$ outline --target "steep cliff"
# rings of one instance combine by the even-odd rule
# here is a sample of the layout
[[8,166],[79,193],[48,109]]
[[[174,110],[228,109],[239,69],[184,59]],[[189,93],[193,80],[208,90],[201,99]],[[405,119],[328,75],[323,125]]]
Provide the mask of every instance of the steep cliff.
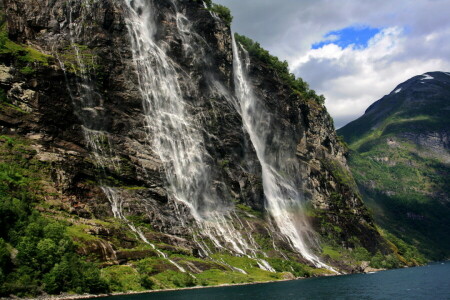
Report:
[[450,124],[448,116],[450,93],[450,75],[445,72],[430,72],[414,77],[400,84],[390,93],[374,103],[368,108],[363,116],[343,127],[338,132],[343,135],[352,150],[350,157],[350,164],[366,201],[373,210],[376,220],[385,228],[413,244],[430,258],[436,260],[448,258],[450,249],[450,241],[447,233],[450,229],[447,216],[450,208],[448,183],[450,176],[449,168],[450,156],[449,132]]
[[[166,1],[121,1],[99,0],[60,1],[4,0],[7,25],[3,24],[0,57],[1,112],[0,117],[4,164],[16,164],[19,158],[12,156],[8,143],[21,146],[28,154],[24,159],[43,166],[40,172],[32,173],[41,182],[39,195],[33,204],[43,217],[65,224],[69,237],[75,241],[78,253],[102,266],[102,276],[117,290],[171,287],[184,285],[281,279],[291,276],[309,276],[333,271],[351,272],[360,270],[360,262],[381,253],[403,264],[395,248],[380,236],[363,204],[346,162],[345,149],[337,139],[330,116],[315,98],[294,90],[270,64],[250,52],[246,83],[271,124],[264,133],[264,152],[251,136],[237,92],[237,56],[245,55],[245,45],[234,45],[229,25],[206,4],[190,0]],[[268,172],[277,175],[270,181],[282,195],[294,189],[299,202],[283,206],[289,225],[301,227],[290,234],[278,220],[272,206],[281,204],[268,193]],[[121,281],[113,276],[133,273],[134,278]],[[193,273],[195,278],[178,276],[184,272]],[[314,271],[311,267],[321,267],[322,271]],[[137,285],[125,285],[130,280]]]

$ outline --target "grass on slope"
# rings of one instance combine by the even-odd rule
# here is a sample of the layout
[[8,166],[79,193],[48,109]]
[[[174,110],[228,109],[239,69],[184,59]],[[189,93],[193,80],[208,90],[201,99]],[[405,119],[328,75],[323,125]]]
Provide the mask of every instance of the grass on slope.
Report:
[[[450,257],[450,236],[442,233],[450,231],[450,220],[447,215],[450,210],[450,204],[439,197],[450,194],[450,187],[447,182],[450,177],[450,167],[436,159],[428,158],[421,154],[421,149],[410,143],[392,137],[388,146],[386,135],[371,141],[370,148],[367,141],[361,145],[360,150],[365,145],[367,151],[361,153],[351,152],[349,163],[366,202],[373,212],[377,223],[402,239],[415,246],[428,257],[435,260]],[[352,147],[357,147],[359,143],[354,143]]]
[[344,134],[351,150],[349,164],[366,203],[371,209],[378,224],[417,248],[429,258],[434,260],[450,257],[450,236],[443,232],[450,232],[450,222],[447,216],[450,209],[448,198],[450,194],[450,166],[444,162],[440,154],[418,145],[409,139],[433,132],[449,131],[450,125],[448,110],[442,109],[446,106],[445,93],[450,91],[450,87],[442,86],[441,96],[415,94],[416,98],[425,97],[426,101],[417,101],[416,105],[402,105],[402,98],[394,96],[387,101],[382,100],[378,105],[376,114],[372,111],[337,132]]

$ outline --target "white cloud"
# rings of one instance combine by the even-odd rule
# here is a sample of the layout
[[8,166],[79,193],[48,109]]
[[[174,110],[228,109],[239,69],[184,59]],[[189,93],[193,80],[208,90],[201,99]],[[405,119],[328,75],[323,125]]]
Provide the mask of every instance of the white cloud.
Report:
[[[331,115],[335,118],[336,126],[339,127],[363,113],[368,106],[374,101],[393,90],[395,86],[413,76],[429,71],[438,70],[444,66],[450,69],[450,64],[440,59],[419,60],[412,57],[402,60],[397,58],[402,55],[407,56],[409,45],[407,37],[401,28],[394,27],[384,29],[370,40],[367,47],[363,49],[357,48],[352,45],[342,48],[334,44],[329,44],[317,49],[311,49],[304,55],[298,58],[294,63],[294,72],[304,78],[317,92],[326,96],[326,105]],[[328,70],[331,74],[323,76]]]
[[[310,86],[327,97],[326,104],[338,127],[360,116],[369,105],[394,89],[397,85],[413,76],[431,71],[450,71],[450,19],[448,15],[450,0],[362,0],[358,1],[350,0],[278,0],[214,0],[230,7],[234,16],[233,29],[258,41],[272,53],[289,62],[293,71],[307,81]],[[311,49],[311,45],[323,41],[326,34],[344,28],[358,25],[384,29],[369,41],[367,48],[363,49],[352,46],[342,48],[335,44],[329,44],[319,49]]]

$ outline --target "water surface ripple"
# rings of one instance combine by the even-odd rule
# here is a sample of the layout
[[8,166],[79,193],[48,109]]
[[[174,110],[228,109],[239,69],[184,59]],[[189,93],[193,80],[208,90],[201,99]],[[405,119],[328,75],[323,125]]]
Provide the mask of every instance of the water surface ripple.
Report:
[[436,263],[421,267],[398,269],[369,274],[357,274],[341,276],[314,278],[309,279],[240,286],[210,288],[142,294],[101,298],[101,299],[120,300],[209,300],[238,300],[242,299],[251,300],[318,299],[430,299],[441,300],[450,299],[450,262]]

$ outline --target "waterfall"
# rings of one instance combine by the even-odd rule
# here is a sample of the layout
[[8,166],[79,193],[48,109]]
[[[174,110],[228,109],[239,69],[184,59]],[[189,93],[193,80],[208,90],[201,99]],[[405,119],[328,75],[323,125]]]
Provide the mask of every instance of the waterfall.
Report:
[[[217,179],[214,174],[214,160],[207,151],[203,135],[204,125],[195,113],[197,108],[189,91],[192,87],[189,76],[168,54],[169,44],[155,37],[157,29],[152,1],[143,0],[123,0],[126,13],[126,21],[139,88],[142,99],[145,125],[147,132],[146,140],[161,160],[169,195],[176,207],[181,206],[187,207],[195,221],[196,228],[189,226],[194,240],[206,256],[213,253],[203,238],[209,239],[216,249],[222,249],[255,259],[262,270],[275,271],[268,263],[259,257],[264,254],[252,237],[244,237],[245,226],[235,212],[233,203],[217,191]],[[236,45],[233,40],[235,85],[237,97],[232,100],[233,106],[240,112],[245,130],[249,135],[261,165],[264,191],[267,209],[279,230],[303,257],[319,267],[327,267],[310,250],[307,243],[312,244],[312,232],[302,213],[303,209],[302,198],[296,183],[289,174],[298,172],[295,161],[283,147],[271,149],[277,142],[273,117],[253,93],[247,79],[248,59],[241,59]],[[71,45],[77,58],[81,81],[77,83],[76,100],[77,114],[82,122],[84,135],[96,164],[102,168],[108,166],[119,170],[108,133],[103,129],[103,101],[91,82],[90,74],[81,57],[80,50],[72,36],[80,34],[74,33],[70,14]],[[206,63],[203,38],[193,31],[189,20],[177,10],[175,2],[171,1],[175,13],[172,21],[176,26],[175,34],[182,43],[182,50],[192,63]],[[155,248],[145,237],[142,232],[124,217],[119,190],[103,185],[102,189],[110,202],[114,216],[122,220],[146,243]],[[230,99],[220,82],[210,78],[210,88]],[[179,218],[185,226],[187,217],[177,208]],[[165,254],[155,249],[163,257],[168,259]],[[182,267],[169,260],[183,271]],[[271,148],[267,147],[270,141]]]
[[196,219],[204,218],[210,212],[209,207],[219,204],[210,193],[209,170],[206,161],[204,145],[200,130],[196,125],[194,118],[188,112],[190,104],[183,97],[175,64],[165,53],[164,45],[158,45],[154,39],[155,27],[149,1],[139,0],[124,0],[129,9],[128,28],[130,34],[132,50],[139,82],[139,86],[143,101],[146,126],[148,127],[148,140],[162,161],[171,194],[178,200],[190,208]]
[[[142,98],[146,125],[148,129],[148,142],[161,159],[164,168],[168,191],[176,205],[181,204],[189,208],[198,228],[191,230],[195,240],[205,256],[213,253],[199,235],[208,238],[217,249],[226,249],[240,255],[251,255],[256,257],[256,247],[249,244],[236,227],[240,226],[233,215],[234,205],[217,194],[213,176],[213,158],[208,155],[202,133],[204,126],[193,113],[195,106],[185,98],[179,76],[183,76],[183,72],[167,54],[167,44],[155,40],[156,24],[154,18],[154,10],[150,1],[140,0],[124,0],[128,12],[127,23],[131,44],[131,48],[138,77],[140,91]],[[175,2],[171,2],[175,11],[174,23],[177,27],[177,34],[183,44],[183,51],[194,62],[203,60],[202,38],[191,31],[189,20],[176,10]],[[189,85],[190,78],[186,77],[183,83]],[[181,214],[177,214],[180,219],[187,218]],[[189,86],[183,90],[188,94]]]
[[[295,148],[289,154],[289,150],[277,145],[280,141],[277,137],[277,125],[273,114],[269,113],[262,100],[257,98],[253,92],[248,76],[250,62],[248,54],[242,46],[239,50],[233,36],[233,46],[235,86],[237,105],[242,118],[244,129],[248,134],[255,150],[262,169],[262,178],[267,210],[280,231],[289,241],[294,249],[306,259],[318,267],[331,268],[322,262],[310,249],[308,245],[314,243],[312,231],[304,215],[304,201],[295,181],[300,171],[293,155]],[[245,54],[243,59],[241,53]]]
[[148,241],[148,240],[139,228],[138,228],[123,215],[122,208],[122,200],[117,189],[111,187],[103,186],[102,189],[105,194],[110,202],[112,209],[113,214],[115,218],[122,220],[126,224],[127,224],[131,231],[135,233],[143,242],[149,245],[157,252],[159,256],[167,260],[182,272],[187,272],[184,268],[174,261],[169,258],[167,254],[156,248],[156,246]]
[[[67,74],[66,67],[57,52],[55,55],[64,73],[68,91],[75,108],[75,113],[80,121],[84,138],[94,164],[105,174],[106,167],[116,171],[120,171],[120,158],[115,154],[110,135],[105,129],[105,119],[102,95],[95,89],[95,84],[91,76],[91,71],[86,65],[80,50],[80,46],[76,43],[75,38],[79,38],[82,34],[82,27],[73,22],[73,9],[71,4],[69,7],[69,24],[70,48],[74,55],[77,67],[75,79],[75,91],[71,88]],[[187,272],[184,268],[171,259],[153,244],[149,242],[140,229],[127,219],[123,213],[122,205],[123,201],[119,191],[115,188],[107,186],[102,178],[98,178],[103,192],[110,203],[112,212],[114,217],[123,221],[137,237],[150,246],[157,252],[159,256],[166,259],[182,272]],[[81,5],[82,9],[87,10],[81,14],[82,24],[93,2],[82,0]]]
[[[72,4],[68,6],[68,24],[70,44],[65,50],[70,53],[70,57],[74,60],[76,67],[74,70],[76,74],[74,78],[75,84],[75,91],[70,87],[65,64],[58,53],[55,54],[66,77],[67,88],[75,108],[74,111],[76,115],[81,122],[81,126],[86,144],[87,148],[91,150],[93,160],[97,167],[104,169],[109,168],[113,170],[119,170],[119,163],[120,159],[114,153],[110,135],[105,129],[105,111],[103,106],[104,102],[101,94],[95,87],[95,83],[91,75],[95,71],[91,67],[86,65],[86,59],[83,55],[82,51],[77,43],[76,39],[82,38],[84,28],[73,21],[73,9]],[[80,5],[80,9],[85,10],[80,14],[81,22],[84,24],[87,13],[91,8],[92,1],[81,0]],[[93,56],[88,59],[94,60]],[[93,64],[93,60],[89,63]]]

